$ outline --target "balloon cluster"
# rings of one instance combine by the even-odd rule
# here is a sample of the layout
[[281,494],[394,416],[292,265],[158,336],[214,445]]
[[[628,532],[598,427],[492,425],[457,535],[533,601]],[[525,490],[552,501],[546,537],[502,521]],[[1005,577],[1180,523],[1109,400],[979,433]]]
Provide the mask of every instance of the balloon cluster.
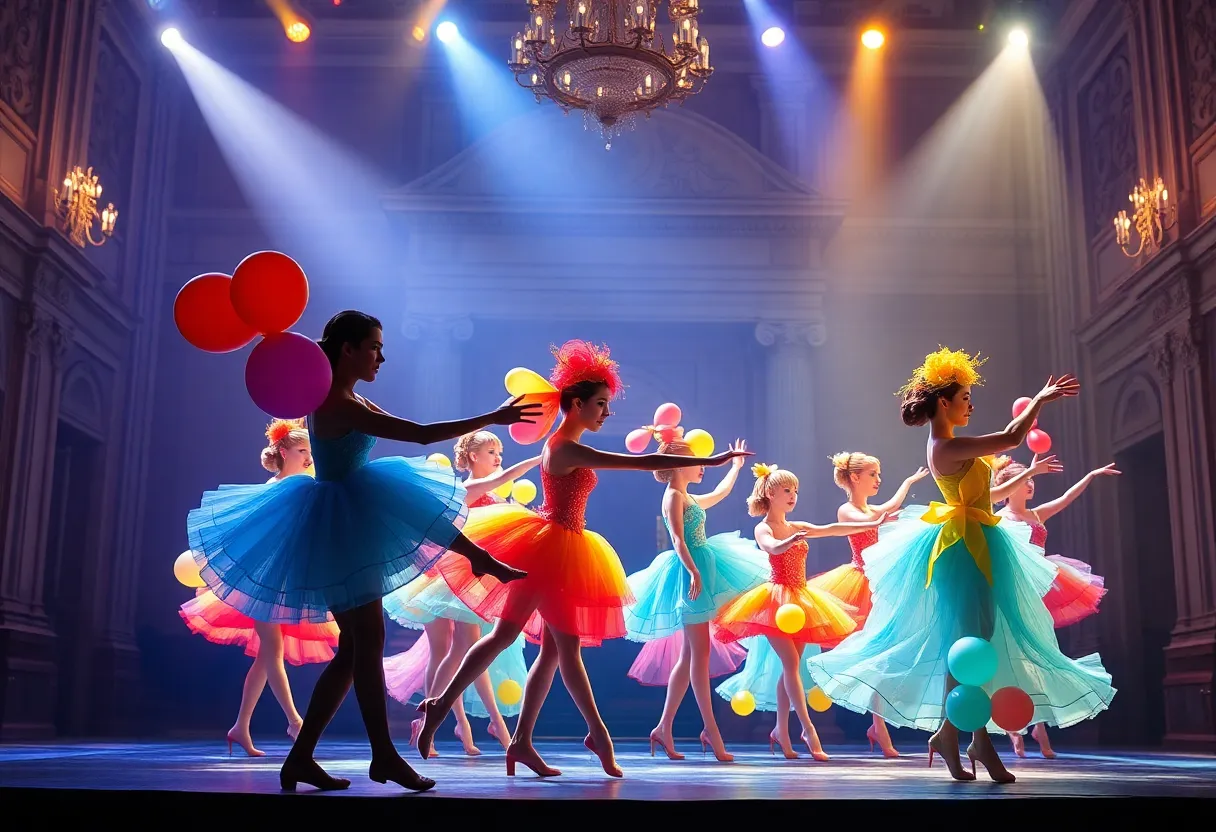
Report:
[[708,432],[701,429],[694,429],[685,433],[679,424],[682,418],[682,410],[675,403],[665,403],[656,408],[652,424],[632,431],[627,435],[625,443],[627,450],[633,453],[642,453],[646,451],[652,437],[661,443],[667,443],[677,439],[682,439],[696,457],[708,457],[712,455],[715,447],[714,439]]
[[[494,489],[494,493],[503,499],[511,498],[521,505],[526,506],[534,500],[538,493],[536,485],[527,479],[520,480],[506,483]],[[452,462],[445,454],[436,452],[427,457],[427,462],[442,468],[452,468]]]
[[[1052,448],[1052,440],[1046,432],[1038,429],[1038,419],[1036,418],[1027,436],[1026,443],[1030,451],[1037,455],[1046,454]],[[1012,415],[1015,419],[1022,414],[1033,401],[1027,397],[1019,397],[1012,406]]]
[[302,269],[291,257],[276,251],[259,251],[244,258],[232,274],[209,273],[196,276],[182,287],[174,302],[174,321],[183,338],[194,347],[209,353],[226,353],[238,350],[262,336],[247,359],[244,381],[254,403],[273,418],[300,419],[317,409],[328,394],[332,380],[331,365],[316,341],[287,330],[301,318],[309,298],[308,281]]
[[1017,687],[1009,686],[999,689],[990,697],[983,689],[996,675],[998,660],[996,651],[989,641],[975,637],[964,637],[955,642],[948,651],[948,671],[960,684],[949,693],[946,700],[946,716],[959,731],[972,732],[984,727],[990,720],[1005,731],[1017,732],[1023,729],[1033,720],[1034,706],[1028,694]]

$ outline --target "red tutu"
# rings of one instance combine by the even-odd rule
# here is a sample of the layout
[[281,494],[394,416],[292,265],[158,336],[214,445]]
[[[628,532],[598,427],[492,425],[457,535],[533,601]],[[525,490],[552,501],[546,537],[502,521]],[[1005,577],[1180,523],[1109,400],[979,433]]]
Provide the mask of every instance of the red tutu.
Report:
[[[191,631],[202,636],[212,643],[227,645],[244,645],[246,655],[256,658],[261,641],[254,628],[254,620],[225,604],[209,589],[198,589],[195,598],[180,606],[179,614]],[[340,630],[331,617],[325,624],[303,623],[277,625],[282,632],[285,661],[296,666],[330,661],[338,644]]]
[[[683,630],[678,630],[670,636],[646,642],[626,675],[644,685],[653,686],[667,686],[672,669],[679,659],[684,640]],[[736,642],[724,643],[716,638],[710,638],[709,677],[713,678],[729,674],[737,670],[746,657],[747,651]]]
[[863,571],[851,562],[809,579],[808,584],[830,594],[857,611],[853,616],[859,630],[861,629],[872,608],[872,597],[869,583]]
[[1056,628],[1070,626],[1097,612],[1099,604],[1106,591],[1103,577],[1091,574],[1087,564],[1057,555],[1047,558],[1060,566],[1056,579],[1043,599],[1043,603],[1051,614]]

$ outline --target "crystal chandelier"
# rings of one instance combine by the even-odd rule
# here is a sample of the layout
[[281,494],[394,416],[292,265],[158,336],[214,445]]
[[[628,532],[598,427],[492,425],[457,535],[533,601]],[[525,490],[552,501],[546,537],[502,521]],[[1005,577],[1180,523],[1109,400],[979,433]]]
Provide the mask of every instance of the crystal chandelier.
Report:
[[[1164,232],[1171,229],[1176,223],[1176,205],[1168,202],[1168,192],[1161,177],[1156,177],[1152,187],[1142,177],[1128,198],[1134,207],[1130,218],[1126,210],[1121,210],[1114,220],[1116,242],[1128,258],[1137,258],[1142,252],[1150,256],[1159,250],[1164,237]],[[1134,225],[1140,243],[1133,251],[1130,246],[1131,232]]]
[[534,93],[538,102],[549,97],[566,113],[573,109],[583,110],[585,119],[595,119],[610,150],[612,140],[641,113],[648,117],[653,110],[698,93],[712,73],[707,39],[699,35],[700,0],[668,0],[667,17],[674,26],[669,50],[656,26],[659,0],[566,0],[566,16],[557,20],[559,0],[527,0],[530,16],[527,28],[512,38],[510,67],[520,85]]

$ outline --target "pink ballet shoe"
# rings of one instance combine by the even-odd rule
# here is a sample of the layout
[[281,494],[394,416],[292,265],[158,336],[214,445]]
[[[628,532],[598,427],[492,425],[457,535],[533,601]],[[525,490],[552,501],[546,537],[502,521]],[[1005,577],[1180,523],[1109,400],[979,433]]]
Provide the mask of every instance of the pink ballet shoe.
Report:
[[466,755],[474,757],[482,755],[480,749],[472,742],[471,738],[467,740],[464,736],[463,732],[458,722],[455,729],[455,736],[462,744]]
[[[423,726],[423,719],[419,718],[411,721],[411,736],[409,742],[410,747],[417,747],[420,733]],[[437,751],[432,747],[429,752],[428,758],[435,758],[439,756]]]
[[670,760],[681,760],[685,759],[684,755],[675,751],[673,742],[669,739],[664,737],[657,727],[650,732],[649,737],[650,753],[653,758],[655,755],[655,749],[656,745],[661,746]]
[[487,730],[488,734],[499,742],[505,751],[509,746],[510,738],[509,731],[504,732],[501,736],[496,724],[497,723],[491,722],[490,723]]
[[229,757],[232,757],[232,748],[234,743],[240,746],[249,757],[260,757],[265,756],[265,752],[258,749],[253,745],[251,738],[235,736],[232,730],[229,730],[226,735]]
[[785,759],[797,759],[799,755],[791,747],[787,748],[780,738],[776,735],[776,730],[771,732],[769,737],[770,753],[775,754],[775,746],[780,745]]

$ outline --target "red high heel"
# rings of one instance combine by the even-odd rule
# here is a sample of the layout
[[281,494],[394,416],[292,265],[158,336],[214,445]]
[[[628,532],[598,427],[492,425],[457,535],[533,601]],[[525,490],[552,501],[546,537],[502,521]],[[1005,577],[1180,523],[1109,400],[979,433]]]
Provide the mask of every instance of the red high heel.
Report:
[[[769,737],[770,741],[770,753],[775,755],[774,746],[781,744],[780,740],[776,735],[776,731],[775,730],[771,732]],[[787,759],[797,759],[799,755],[791,747],[788,751],[783,744],[781,745],[783,756]]]
[[[699,739],[701,744],[703,756],[706,752],[707,747],[712,749],[712,745],[704,729],[700,734]],[[719,756],[718,752],[714,750],[715,757],[718,762],[733,762],[734,758],[732,754],[724,751],[723,756]]]
[[662,747],[669,759],[674,760],[681,760],[685,759],[684,755],[675,751],[673,744],[658,733],[658,729],[653,729],[649,735],[650,753],[653,758],[655,755],[655,746],[658,745]]
[[929,767],[932,768],[933,758],[935,753],[943,759],[947,766],[950,774],[953,779],[960,781],[973,781],[976,776],[961,766],[961,760],[958,764],[957,770],[950,765],[950,759],[943,754],[940,748],[935,744],[936,734],[928,740],[929,760]]
[[599,758],[602,767],[607,775],[614,777],[623,777],[623,771],[613,763],[611,769],[608,764],[596,749],[595,744],[589,733],[584,740],[584,746]]
[[875,743],[879,744],[881,750],[884,757],[889,758],[898,758],[901,754],[892,746],[889,748],[882,746],[880,741],[877,736],[875,727],[872,725],[867,729],[866,736],[869,742],[871,754],[874,750]]
[[811,746],[808,736],[806,732],[802,732],[801,738],[808,748],[808,750],[816,761],[822,762],[826,762],[830,760],[829,754],[823,751],[814,751]]
[[[976,766],[977,760],[984,765],[991,779],[998,784],[1009,784],[1016,781],[1016,777],[1004,767],[996,751],[992,749],[993,760],[984,760],[976,749],[973,741],[967,750],[967,755],[971,763],[971,771],[972,779],[976,779]],[[991,765],[994,761],[996,765]]]
[[535,762],[516,755],[515,746],[510,746],[506,752],[506,770],[507,776],[515,776],[517,763],[521,763],[541,777],[551,777],[560,775],[562,771],[548,766],[541,761],[538,754]]

